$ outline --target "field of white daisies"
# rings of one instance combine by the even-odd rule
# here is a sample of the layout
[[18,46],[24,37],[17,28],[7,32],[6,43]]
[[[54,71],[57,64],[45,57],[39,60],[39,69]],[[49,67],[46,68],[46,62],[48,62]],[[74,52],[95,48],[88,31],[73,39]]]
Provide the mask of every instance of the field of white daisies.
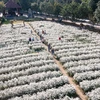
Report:
[[[63,65],[65,70],[69,73],[69,75],[73,77],[76,83],[83,89],[85,93],[88,97],[91,100],[100,100],[100,34],[96,33],[83,29],[81,30],[75,27],[62,25],[58,23],[50,22],[43,21],[45,22],[40,21],[42,22],[32,22],[31,24],[35,31],[41,33],[42,35],[45,39],[48,44],[52,44],[51,45],[55,52],[54,52],[56,56]],[[43,35],[41,32],[41,30],[45,30],[46,32],[47,33]],[[60,40],[59,41],[59,36],[62,39]]]
[[[57,65],[54,61],[52,55],[45,50],[43,45],[39,38],[34,34],[29,26],[29,25],[26,24],[24,28],[23,25],[24,24],[18,24],[14,25],[14,29],[13,27],[12,29],[10,24],[6,25],[4,25],[0,27],[0,100],[79,100],[79,99],[73,86],[70,85],[67,77],[62,75]],[[29,42],[30,37],[35,39]]]
[[[55,62],[52,55],[46,50],[43,44],[40,39],[40,38],[37,37],[36,33],[38,33],[43,36],[47,44],[51,44],[51,46],[54,50],[54,54],[64,67],[64,68],[69,75],[74,78],[75,82],[82,88],[87,96],[88,96],[89,100],[100,100],[100,35],[97,33],[92,32],[85,30],[81,30],[75,27],[62,25],[58,23],[43,21],[38,21],[34,22],[30,22],[31,26],[34,28],[35,32],[31,32],[33,31],[27,23],[24,27],[23,24],[15,24],[13,29],[10,24],[6,25],[2,25],[0,28],[0,100],[80,100],[75,90],[75,87],[69,83],[67,76],[64,76],[59,69],[58,65]],[[41,33],[43,29],[47,33],[45,34]],[[29,38],[33,38],[33,40],[29,42]],[[61,40],[59,40],[59,37],[61,37]]]

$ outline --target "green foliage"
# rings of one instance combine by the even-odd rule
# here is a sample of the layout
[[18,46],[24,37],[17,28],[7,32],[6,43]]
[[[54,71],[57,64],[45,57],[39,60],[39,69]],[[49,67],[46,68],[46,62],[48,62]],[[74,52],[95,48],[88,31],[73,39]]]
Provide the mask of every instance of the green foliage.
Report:
[[51,14],[53,13],[54,9],[53,5],[49,2],[41,2],[40,5],[40,9],[41,11],[46,13]]
[[89,3],[88,1],[90,8],[91,6],[92,11],[94,12],[96,10],[97,6],[97,4],[99,0],[89,0]]
[[67,16],[70,16],[70,8],[69,4],[66,4],[63,8],[61,12],[62,15],[67,18]]
[[97,5],[97,10],[96,8],[94,17],[96,18],[97,22],[100,22],[100,0]]
[[54,10],[54,7],[53,6],[49,1],[46,6],[46,12],[49,14],[53,14]]
[[88,18],[89,13],[91,13],[91,9],[86,2],[82,2],[79,7],[79,18]]
[[55,2],[54,7],[54,14],[57,16],[60,14],[62,7],[59,3]]
[[[23,10],[28,10],[30,8],[35,11],[39,11],[44,12],[50,14],[55,14],[57,16],[60,14],[62,14],[64,17],[69,18],[69,17],[73,19],[78,18],[89,18],[90,20],[94,20],[94,17],[93,17],[95,13],[95,17],[98,22],[99,20],[99,6],[97,9],[97,5],[98,1],[100,1],[100,0],[15,0],[17,2],[21,5]],[[0,4],[0,12],[4,6],[4,2],[5,3],[9,0],[0,0],[1,1]]]
[[21,5],[23,10],[27,10],[32,7],[31,6],[30,0],[19,0],[19,1]]
[[78,11],[79,3],[73,2],[69,4],[67,4],[65,5],[62,10],[62,14],[64,17],[69,16],[73,19],[75,19],[78,15]]
[[69,16],[73,19],[78,18],[88,18],[88,17],[92,12],[92,10],[90,6],[89,5],[89,1],[85,0],[81,0],[83,1],[80,3],[74,2],[74,1],[70,3],[65,5],[62,10],[62,14],[64,17]]
[[0,3],[0,10],[2,13],[4,6],[4,2],[2,0]]
[[49,0],[49,1],[53,6],[54,4],[54,0]]
[[41,2],[40,5],[40,9],[42,12],[46,12],[46,2]]
[[73,18],[71,19],[75,19],[78,15],[78,8],[79,4],[75,2],[72,2],[70,5],[69,9],[71,17]]
[[39,9],[39,7],[37,3],[31,3],[31,9],[35,11],[38,11]]

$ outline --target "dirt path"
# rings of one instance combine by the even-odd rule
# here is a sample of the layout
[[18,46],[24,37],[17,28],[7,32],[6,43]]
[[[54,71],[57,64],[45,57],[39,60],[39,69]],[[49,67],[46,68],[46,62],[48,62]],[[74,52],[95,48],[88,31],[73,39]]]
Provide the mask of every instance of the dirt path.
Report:
[[[73,78],[74,77],[70,77],[66,70],[65,71],[64,66],[59,62],[61,61],[58,61],[53,55],[53,58],[55,62],[58,66],[63,75],[68,77],[69,82],[75,89],[77,94],[81,99],[82,100],[88,100],[88,98],[80,87],[80,86],[76,84]],[[34,33],[35,33],[33,28],[28,22],[27,25],[28,23],[30,27]],[[45,49],[47,50],[47,46],[44,44]],[[36,34],[38,38],[40,37]]]
[[64,75],[68,77],[69,82],[75,89],[78,96],[83,100],[88,100],[87,96],[85,95],[83,91],[80,87],[80,86],[75,83],[73,78],[69,76],[67,72],[64,68],[62,64],[57,60],[54,58],[55,63],[56,63],[63,74]]

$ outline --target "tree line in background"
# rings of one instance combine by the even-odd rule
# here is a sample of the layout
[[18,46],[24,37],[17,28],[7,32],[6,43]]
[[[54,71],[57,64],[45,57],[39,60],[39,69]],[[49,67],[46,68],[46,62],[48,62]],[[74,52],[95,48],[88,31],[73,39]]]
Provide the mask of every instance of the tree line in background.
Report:
[[[28,10],[30,8],[34,11],[39,12],[43,12],[48,14],[52,14],[57,15],[55,16],[61,15],[67,19],[68,18],[72,18],[70,19],[75,20],[77,18],[85,19],[89,19],[93,22],[100,22],[100,0],[16,0],[22,7],[23,10]],[[0,4],[0,9],[1,11],[3,7],[5,2],[9,1],[7,0],[0,0],[1,1]]]

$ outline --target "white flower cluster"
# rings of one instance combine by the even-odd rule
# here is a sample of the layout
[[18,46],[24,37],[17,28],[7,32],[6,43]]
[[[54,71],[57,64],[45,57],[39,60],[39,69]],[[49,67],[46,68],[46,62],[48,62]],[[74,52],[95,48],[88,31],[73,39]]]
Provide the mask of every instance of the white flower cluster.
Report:
[[[40,70],[37,66],[37,68],[29,68],[24,70],[13,72],[11,72],[7,74],[1,74],[0,77],[0,81],[6,81],[10,79],[15,78],[22,76],[27,75],[38,73],[44,72],[45,70],[45,72],[50,71],[56,70],[57,71],[56,69],[58,68],[54,69],[49,69],[51,68],[47,69],[43,68],[45,67],[40,67]],[[56,76],[59,75],[59,72],[56,72]],[[41,69],[42,69],[42,70],[41,71]],[[57,75],[57,73],[58,73],[58,74]]]
[[61,56],[60,60],[62,63],[73,61],[85,60],[98,58],[100,57],[100,53],[95,54],[97,53],[94,54],[92,53],[90,54],[85,55],[83,54],[84,55],[74,56],[62,57]]
[[[4,82],[1,81],[0,84],[0,90],[3,89],[9,88],[12,87],[19,85],[28,84],[31,82],[36,82],[40,81],[54,77],[58,77],[62,75],[61,74],[58,70],[58,72],[56,71],[51,71],[53,72],[49,71],[47,72],[43,72],[30,75],[27,74],[26,76],[24,73],[24,76],[20,75],[22,76],[17,76],[16,74],[15,78],[13,74],[13,77],[8,76],[10,77],[4,77],[6,78],[1,80],[8,80]],[[14,79],[11,79],[12,78]]]
[[99,65],[95,64],[94,65],[92,64],[89,65],[89,63],[87,66],[81,65],[82,66],[73,67],[68,69],[68,72],[71,72],[72,74],[85,72],[97,70],[100,70],[100,63]]
[[87,94],[89,96],[90,100],[100,100],[100,87],[92,91]]
[[80,82],[84,80],[90,80],[100,77],[100,70],[98,71],[92,71],[80,73],[76,73],[74,76],[74,79],[78,82]]
[[[41,21],[37,22],[31,22],[31,24],[38,34],[40,34],[45,38],[47,43],[50,43],[55,52],[54,52],[57,57],[64,66],[64,68],[71,74],[69,75],[73,75],[74,78],[80,85],[85,91],[93,91],[95,89],[99,87],[100,81],[99,83],[100,75],[100,39],[100,34],[88,31],[89,30],[78,30],[77,28],[70,26],[66,26],[51,22],[43,21],[44,22]],[[92,100],[99,100],[100,98],[100,96],[95,92]],[[46,32],[46,34],[42,34],[42,30],[45,30]],[[89,96],[91,93],[92,92],[90,92]],[[58,38],[60,37],[61,39]],[[93,94],[91,95],[92,96]]]
[[[44,48],[43,45],[40,40],[36,39],[36,35],[34,34],[32,34],[31,30],[28,26],[11,29],[9,25],[9,30],[8,30],[6,25],[1,27],[3,29],[5,29],[4,32],[1,30],[0,32],[1,32],[5,34],[0,34],[2,37],[2,39],[0,41],[1,45],[0,43],[0,100],[4,99],[8,100],[12,99],[19,100],[40,100],[55,99],[64,98],[66,95],[66,98],[73,98],[73,99],[77,97],[75,89],[70,85],[67,77],[66,76],[62,76],[61,72],[60,72],[58,67],[54,62],[52,55],[47,52],[44,50],[42,50],[38,52],[34,52],[35,49],[40,49]],[[28,42],[29,37],[34,37],[34,41]],[[30,49],[29,47],[31,46],[32,48]]]
[[87,80],[80,82],[80,85],[83,90],[84,88],[84,92],[85,91],[91,90],[90,91],[98,87],[100,87],[100,78],[96,78],[98,79],[91,80]]
[[84,60],[74,61],[67,62],[64,64],[64,68],[68,69],[69,68],[80,66],[85,65],[87,66],[89,64],[94,64],[92,65],[96,64],[95,65],[100,63],[100,61],[98,57],[97,59],[93,60],[95,59]]
[[78,48],[77,48],[73,50],[71,49],[64,49],[57,51],[56,50],[56,55],[60,58],[66,56],[66,55],[69,56],[74,56],[74,55],[78,56],[84,54],[90,54],[88,53],[92,54],[90,53],[94,54],[92,53],[98,53],[99,51],[99,49],[88,49],[88,52],[86,47],[86,49],[82,48],[79,49],[83,51],[78,51]]
[[[43,51],[42,53],[34,54],[27,54],[19,55],[14,57],[10,57],[9,59],[9,56],[6,60],[5,58],[0,60],[1,64],[0,65],[1,68],[4,67],[2,68],[7,67],[13,66],[20,65],[23,63],[31,63],[29,61],[33,62],[37,60],[40,60],[41,58],[42,62],[47,62],[47,61],[52,63],[55,61],[52,60],[52,56],[48,54],[46,55],[48,55],[47,57]],[[7,59],[8,59],[8,60],[7,61]],[[5,62],[6,62],[6,63],[5,64]],[[36,63],[36,65],[37,65],[37,64]],[[38,65],[39,65],[39,64],[38,63]]]
[[[15,96],[27,93],[29,92],[30,93],[35,93],[41,91],[39,92],[46,90],[44,89],[48,89],[56,87],[63,86],[63,85],[68,83],[68,81],[66,77],[62,76],[57,78],[48,79],[44,81],[42,81],[35,83],[33,82],[32,84],[30,81],[29,85],[26,84],[21,86],[17,86],[3,90],[0,91],[0,98],[2,99],[3,98],[7,98],[11,96]],[[69,88],[70,91],[71,93],[71,91]],[[24,82],[23,80],[22,82]],[[68,87],[70,88],[72,87]],[[73,91],[73,88],[72,89]],[[10,92],[7,92],[8,91]]]
[[[16,98],[17,98],[17,100],[27,100],[28,99],[28,100],[41,100],[42,99],[42,100],[55,100],[55,98],[62,98],[63,96],[68,95],[70,92],[73,95],[75,93],[75,91],[73,87],[67,84],[62,87],[62,86],[58,88],[52,88],[52,89],[49,89],[45,91],[39,92],[37,94],[33,94],[33,95],[23,95],[23,97],[16,97],[16,98],[13,98],[8,100],[16,100]],[[70,97],[69,97],[70,98]],[[70,100],[70,99],[69,100]]]

